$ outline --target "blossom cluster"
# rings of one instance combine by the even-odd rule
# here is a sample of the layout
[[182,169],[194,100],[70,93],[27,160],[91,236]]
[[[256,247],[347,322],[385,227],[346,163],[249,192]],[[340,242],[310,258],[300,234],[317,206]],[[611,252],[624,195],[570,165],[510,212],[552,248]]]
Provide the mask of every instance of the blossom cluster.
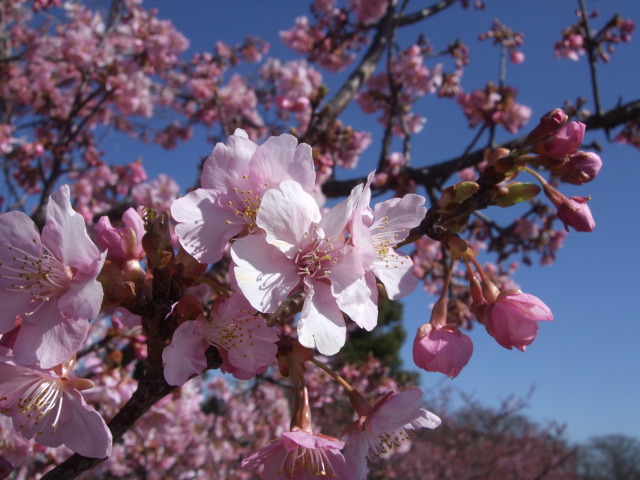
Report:
[[562,30],[562,38],[554,46],[554,53],[557,58],[567,58],[574,61],[578,61],[581,55],[586,54],[588,48],[594,55],[594,59],[608,62],[617,44],[628,43],[635,28],[635,23],[630,19],[624,19],[618,14],[614,15],[598,32],[589,31],[587,21],[599,17],[599,11],[595,11],[587,16],[585,11],[577,10],[578,22]]
[[[561,182],[582,186],[597,177],[603,162],[596,153],[580,150],[586,127],[559,109],[549,112],[516,148],[486,148],[481,161],[459,173],[462,181],[445,189],[443,171],[434,184],[410,165],[411,137],[422,129],[426,119],[414,107],[428,93],[457,99],[471,127],[493,130],[498,124],[514,134],[528,122],[532,109],[516,102],[516,90],[501,83],[465,93],[460,82],[469,51],[459,40],[437,55],[424,37],[388,51],[385,72],[363,67],[331,101],[320,69],[342,71],[356,59],[374,32],[412,22],[428,10],[407,16],[386,0],[315,0],[311,19],[302,16],[280,39],[307,58],[285,62],[267,57],[253,80],[232,71],[233,66],[264,60],[269,45],[253,36],[237,47],[218,42],[211,51],[180,60],[189,43],[169,22],[142,8],[140,0],[115,1],[111,19],[77,2],[11,0],[1,13],[15,51],[2,58],[0,93],[7,112],[0,127],[0,149],[13,207],[25,209],[27,195],[42,196],[31,217],[19,210],[0,214],[0,446],[0,477],[23,461],[27,451],[62,446],[46,461],[53,464],[70,451],[95,459],[111,456],[114,460],[99,471],[108,476],[135,476],[140,470],[154,470],[150,475],[199,478],[209,466],[239,459],[243,469],[261,469],[262,479],[331,477],[365,480],[370,461],[407,449],[415,430],[438,428],[441,418],[424,409],[421,389],[383,378],[387,372],[378,364],[354,373],[347,364],[337,373],[326,358],[340,353],[350,337],[378,328],[380,299],[396,301],[413,292],[422,280],[426,291],[437,297],[430,319],[416,331],[412,354],[418,368],[456,378],[471,359],[474,343],[464,331],[476,321],[501,347],[525,351],[554,314],[542,300],[520,290],[509,277],[518,266],[479,262],[479,252],[497,250],[500,263],[515,253],[540,253],[542,263],[550,263],[570,228],[587,233],[596,227],[586,197],[567,197],[559,191]],[[149,180],[141,160],[109,166],[98,147],[98,134],[107,126],[169,149],[192,137],[194,126],[219,127],[224,138],[202,164],[198,186],[178,199],[180,188],[168,174]],[[366,114],[377,114],[386,133],[378,169],[339,192],[344,201],[326,207],[324,194],[336,184],[335,167],[354,168],[373,136],[344,123],[336,106],[346,91]],[[148,393],[158,402],[119,445],[118,414]],[[491,39],[520,64],[522,35],[497,22],[481,39]],[[215,368],[244,382],[252,407],[225,415],[225,402],[239,402],[221,376],[214,380],[206,373]],[[504,229],[473,213],[481,207],[527,205],[525,213]],[[615,17],[600,45],[627,42],[634,24]],[[342,405],[330,432],[313,421],[327,404]],[[153,129],[144,123],[163,108],[172,111],[170,123]],[[456,69],[448,74],[441,63],[428,68],[425,59],[450,54]],[[32,14],[63,6],[50,22],[27,22]],[[226,453],[229,432],[253,439]],[[637,144],[637,124],[630,124],[620,139]],[[19,137],[20,120],[38,124],[27,136]],[[262,429],[253,423],[262,413],[274,424]],[[432,205],[414,191],[419,184],[427,188]],[[402,152],[392,150],[393,134],[402,139]],[[520,175],[532,175],[538,184],[517,181]],[[375,203],[371,199],[391,191],[396,195]],[[180,459],[163,454],[162,448],[180,452]],[[416,250],[409,256],[402,248],[412,242]],[[137,437],[148,439],[140,449]],[[207,444],[209,430],[217,436]]]

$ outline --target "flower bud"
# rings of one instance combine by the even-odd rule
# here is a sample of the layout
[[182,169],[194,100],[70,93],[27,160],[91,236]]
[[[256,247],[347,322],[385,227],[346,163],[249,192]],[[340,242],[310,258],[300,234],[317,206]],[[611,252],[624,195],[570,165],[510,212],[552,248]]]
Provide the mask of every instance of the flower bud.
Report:
[[144,258],[145,254],[141,244],[141,239],[145,232],[144,227],[144,223],[142,219],[135,209],[129,208],[123,215],[122,219],[125,226],[120,228],[114,228],[111,223],[108,217],[102,216],[98,221],[96,225],[96,239],[98,244],[103,250],[107,250],[107,258],[111,261],[119,265],[129,260]]
[[501,292],[496,301],[486,306],[484,313],[484,324],[489,334],[502,346],[508,349],[515,347],[524,352],[526,347],[531,344],[537,335],[539,321],[553,321],[553,316],[549,308],[537,297],[524,293],[519,290],[506,290]]
[[562,160],[565,156],[576,152],[582,143],[584,136],[586,125],[580,122],[569,122],[550,137],[535,145],[533,150],[538,154]]
[[586,202],[591,198],[574,196],[570,198],[565,197],[565,201],[558,207],[557,215],[560,220],[564,223],[566,228],[569,226],[573,227],[576,231],[585,232],[590,232],[594,230],[595,224],[591,211]]
[[544,192],[557,209],[557,216],[564,224],[567,231],[569,226],[573,227],[576,231],[587,232],[593,231],[595,227],[595,222],[588,206],[586,203],[591,197],[579,197],[575,196],[568,198],[546,182],[543,185]]
[[534,184],[528,183],[513,182],[509,184],[503,184],[495,187],[496,197],[494,202],[496,206],[505,207],[509,207],[521,202],[529,201],[536,197],[541,190],[540,187]]
[[596,153],[579,151],[571,155],[568,162],[565,163],[561,169],[560,175],[562,180],[570,184],[581,185],[594,179],[600,171],[602,164],[600,157]]
[[527,137],[524,144],[526,145],[530,145],[549,135],[552,135],[565,125],[568,120],[568,117],[564,111],[560,109],[554,109],[543,116],[540,120],[539,124],[531,132]]
[[516,50],[512,50],[510,53],[510,59],[511,63],[515,64],[519,64],[523,63],[525,59],[525,55],[521,52]]
[[456,326],[446,326],[440,329],[435,329],[429,324],[424,324],[418,331],[413,343],[413,354],[414,362],[418,367],[430,372],[440,372],[452,378],[456,377],[469,360],[473,351],[473,345],[470,337],[460,332]]

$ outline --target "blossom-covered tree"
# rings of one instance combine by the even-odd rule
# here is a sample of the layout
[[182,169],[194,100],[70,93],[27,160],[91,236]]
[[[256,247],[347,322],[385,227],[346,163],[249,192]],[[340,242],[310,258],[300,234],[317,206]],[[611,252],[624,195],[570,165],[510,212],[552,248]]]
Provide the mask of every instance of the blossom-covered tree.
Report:
[[[540,322],[555,318],[542,299],[520,290],[509,277],[515,255],[552,262],[569,229],[588,233],[596,227],[587,196],[565,196],[564,183],[580,188],[597,177],[603,160],[591,149],[581,150],[588,129],[618,130],[615,140],[638,146],[640,100],[605,109],[599,97],[598,62],[607,62],[616,45],[631,41],[634,23],[617,15],[594,32],[589,24],[600,19],[579,0],[578,23],[566,28],[552,53],[575,60],[586,54],[593,87],[592,114],[583,101],[550,110],[528,129],[532,108],[517,102],[517,88],[506,83],[506,57],[514,64],[524,63],[523,35],[496,21],[479,38],[497,45],[501,70],[485,86],[465,91],[462,83],[470,48],[454,39],[439,51],[421,34],[412,39],[409,27],[438,19],[438,14],[466,0],[444,0],[427,7],[408,1],[314,0],[309,17],[299,17],[279,38],[301,58],[287,61],[269,57],[267,42],[251,37],[236,47],[218,41],[212,50],[185,57],[188,39],[139,0],[113,0],[105,10],[73,0],[8,0],[0,6],[0,150],[3,180],[0,244],[0,412],[13,420],[1,423],[0,473],[25,478],[46,472],[43,478],[73,478],[79,475],[209,478],[212,471],[250,479],[256,468],[263,479],[364,478],[384,470],[374,462],[412,448],[412,437],[428,439],[439,461],[434,478],[456,478],[456,460],[464,449],[445,412],[432,413],[417,385],[388,377],[377,359],[341,366],[331,360],[354,337],[378,328],[378,302],[403,298],[420,285],[438,297],[429,320],[416,331],[413,353],[417,367],[455,377],[472,357],[473,343],[463,331],[477,322],[504,348],[524,351],[536,338]],[[198,184],[179,198],[180,186],[167,174],[150,181],[139,158],[115,165],[105,162],[103,133],[114,130],[169,149],[205,128],[217,144],[201,165]],[[546,469],[561,479],[570,453],[560,440],[498,432],[490,420],[481,426],[496,459],[481,467],[499,478],[504,471]],[[411,145],[426,123],[419,102],[428,95],[455,100],[475,133],[456,159],[429,164]],[[378,144],[378,162],[366,177],[343,179],[335,171],[354,168],[364,150]],[[343,114],[351,103],[379,120],[379,131],[367,132],[348,124]],[[515,211],[505,225],[490,219],[491,206]],[[384,475],[410,476],[427,469],[418,461],[414,470],[394,466]],[[234,385],[209,371],[218,369],[246,383]],[[499,144],[497,130],[523,136]],[[493,253],[492,261],[480,264],[479,255]],[[331,92],[325,74],[339,85]],[[24,460],[29,450],[35,452],[34,463]]]

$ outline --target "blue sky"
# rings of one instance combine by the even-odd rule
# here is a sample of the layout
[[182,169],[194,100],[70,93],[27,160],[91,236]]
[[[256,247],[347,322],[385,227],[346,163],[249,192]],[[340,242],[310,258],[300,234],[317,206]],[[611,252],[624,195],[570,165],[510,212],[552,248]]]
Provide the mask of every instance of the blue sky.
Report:
[[[590,206],[596,220],[596,230],[590,234],[571,233],[554,266],[521,267],[515,277],[523,290],[543,299],[551,308],[556,320],[541,326],[538,338],[524,353],[499,347],[480,327],[470,332],[476,349],[470,363],[454,381],[437,374],[422,374],[422,386],[426,389],[446,385],[471,394],[491,406],[512,394],[524,396],[535,385],[535,392],[526,413],[536,420],[556,420],[567,425],[567,437],[579,442],[593,435],[616,433],[636,435],[640,432],[640,416],[637,411],[640,387],[636,370],[640,367],[640,319],[637,302],[640,298],[640,284],[637,273],[640,266],[635,243],[639,230],[635,182],[640,181],[640,152],[632,148],[610,144],[601,133],[587,135],[587,142],[596,139],[602,143],[604,168],[596,180],[582,188],[562,188],[567,195],[592,195]],[[526,36],[522,50],[527,57],[523,65],[508,65],[507,82],[519,88],[519,102],[533,107],[533,119],[581,94],[590,100],[591,92],[586,61],[555,60],[552,49],[563,27],[574,22],[577,2],[488,0],[486,11],[463,10],[457,5],[401,38],[409,39],[422,32],[439,49],[459,36],[471,49],[471,62],[461,83],[466,91],[484,85],[489,78],[497,82],[498,48],[476,40],[478,34],[488,29],[494,17]],[[278,31],[292,27],[295,17],[307,13],[307,2],[296,0],[249,1],[171,0],[145,0],[144,6],[159,8],[159,17],[171,19],[191,41],[191,51],[207,50],[219,39],[232,44],[242,41],[245,35],[258,35],[271,43],[270,55],[288,60],[296,57],[278,41]],[[429,119],[422,133],[414,137],[413,166],[425,165],[458,156],[473,136],[456,102],[429,97],[420,103],[419,112]],[[150,145],[133,145],[114,136],[103,145],[109,157],[125,163],[141,155],[151,176],[169,172],[184,187],[193,183],[197,161],[211,151],[202,134],[175,150],[166,153]],[[640,97],[640,72],[637,37],[630,45],[619,45],[610,64],[599,67],[604,109]],[[365,174],[375,165],[381,131],[376,122],[353,108],[344,116],[346,123],[374,133],[374,141],[355,172],[340,172],[341,178]],[[405,301],[405,325],[411,339],[417,327],[428,320],[426,305],[434,300],[418,292]],[[593,24],[600,25],[616,11],[640,23],[640,1],[587,1],[588,8],[600,8],[603,16]],[[322,72],[330,87],[335,87],[343,77]],[[401,351],[407,364],[411,363],[411,341]],[[416,8],[433,3],[428,1],[414,1]],[[498,140],[511,138],[505,132]]]

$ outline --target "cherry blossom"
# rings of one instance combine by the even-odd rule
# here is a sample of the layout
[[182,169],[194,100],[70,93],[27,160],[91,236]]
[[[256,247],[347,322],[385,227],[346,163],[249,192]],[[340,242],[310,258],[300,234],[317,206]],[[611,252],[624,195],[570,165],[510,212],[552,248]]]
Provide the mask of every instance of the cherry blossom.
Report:
[[483,322],[488,331],[496,340],[499,344],[508,349],[515,347],[524,352],[527,346],[532,343],[538,333],[538,321],[553,321],[553,315],[547,306],[539,299],[532,295],[523,293],[519,290],[505,290],[499,294],[496,300],[488,304],[484,309]]
[[355,480],[365,480],[367,476],[367,459],[372,460],[376,457],[380,457],[388,453],[409,438],[407,430],[412,430],[420,428],[437,428],[441,422],[440,418],[434,414],[422,408],[422,392],[417,386],[400,392],[389,392],[385,395],[372,406],[367,403],[361,395],[355,392],[360,401],[354,401],[354,395],[349,395],[358,414],[359,418],[347,427],[343,435],[345,439],[345,455],[356,467]]
[[213,307],[209,319],[186,320],[174,332],[172,343],[163,351],[164,371],[166,380],[173,385],[183,385],[191,375],[202,373],[206,366],[205,352],[210,344],[224,350],[226,359],[232,369],[238,369],[246,373],[244,377],[250,378],[274,360],[276,355],[278,336],[274,329],[267,327],[263,318],[256,315],[242,295],[235,295],[225,300],[220,299]]
[[214,263],[222,257],[224,248],[229,238],[242,233],[252,233],[257,231],[256,221],[263,195],[270,189],[278,187],[281,181],[291,179],[300,183],[305,191],[311,192],[316,184],[310,147],[305,144],[298,145],[296,138],[287,134],[276,137],[271,137],[263,144],[259,146],[252,142],[244,131],[236,130],[235,134],[229,137],[226,145],[219,143],[204,164],[201,181],[202,187],[175,201],[171,208],[174,219],[179,222],[175,230],[182,246],[200,262]]
[[413,346],[413,357],[415,365],[424,370],[443,373],[451,378],[455,378],[468,362],[473,352],[473,345],[469,336],[460,332],[457,327],[447,326],[440,328],[432,328],[431,324],[426,324],[418,329]]
[[286,432],[282,432],[281,437],[271,442],[254,454],[242,461],[242,468],[249,469],[254,469],[263,464],[262,480],[316,480],[320,478],[332,478],[338,480],[353,480],[353,467],[347,463],[340,451],[343,447],[344,443],[335,438],[321,434],[307,432],[300,430],[294,430]]
[[368,266],[363,266],[359,251],[347,242],[346,227],[352,216],[363,186],[356,187],[349,198],[334,207],[323,216],[314,198],[296,182],[287,180],[280,183],[280,188],[266,191],[255,221],[267,234],[244,237],[236,241],[231,248],[235,277],[239,288],[253,306],[261,312],[274,312],[296,287],[303,286],[306,293],[303,309],[298,324],[298,335],[301,343],[310,348],[316,347],[320,352],[329,355],[336,353],[345,342],[346,329],[342,310],[358,324],[370,330],[376,323],[361,306],[371,297],[371,291],[364,278],[364,272]]
[[541,155],[556,159],[562,159],[567,155],[575,153],[582,143],[584,136],[586,125],[580,122],[569,122],[549,137],[534,146],[534,151]]
[[[409,294],[417,287],[418,281],[413,272],[413,263],[409,256],[395,249],[398,244],[405,240],[412,228],[420,224],[427,210],[423,206],[425,199],[419,195],[408,194],[403,197],[390,199],[375,205],[372,214],[373,218],[369,223],[365,243],[373,246],[375,258],[371,264],[370,269],[380,281],[384,284],[387,295],[390,299],[396,300]],[[357,230],[354,225],[354,244],[359,245],[361,230]],[[368,206],[368,200],[365,196],[360,203]],[[367,186],[364,192],[369,192]],[[366,214],[361,217],[366,220]]]
[[5,332],[13,329],[16,316],[20,315],[22,322],[15,343],[13,353],[17,360],[27,365],[39,363],[42,368],[49,368],[60,363],[75,353],[86,337],[89,326],[88,320],[98,315],[103,297],[102,286],[96,279],[104,261],[104,257],[88,236],[83,218],[71,208],[69,187],[65,185],[52,195],[47,207],[47,220],[41,236],[30,218],[21,212],[10,212],[0,215],[0,237],[4,243],[0,251],[0,299],[4,305],[0,317],[0,331]]
[[143,220],[134,208],[130,208],[122,215],[123,227],[114,228],[107,216],[102,216],[98,221],[96,225],[96,240],[98,244],[102,249],[107,251],[107,259],[116,263],[121,264],[130,260],[140,260],[146,255],[142,247],[142,237],[145,233]]
[[12,417],[14,427],[27,439],[35,438],[36,442],[42,445],[56,447],[63,444],[72,450],[84,456],[100,458],[107,457],[111,454],[112,442],[111,434],[101,416],[91,407],[87,405],[80,391],[93,387],[93,382],[81,378],[75,379],[67,377],[70,365],[66,364],[54,370],[49,371],[34,367],[25,367],[16,363],[11,357],[1,357],[0,362],[0,413]]

